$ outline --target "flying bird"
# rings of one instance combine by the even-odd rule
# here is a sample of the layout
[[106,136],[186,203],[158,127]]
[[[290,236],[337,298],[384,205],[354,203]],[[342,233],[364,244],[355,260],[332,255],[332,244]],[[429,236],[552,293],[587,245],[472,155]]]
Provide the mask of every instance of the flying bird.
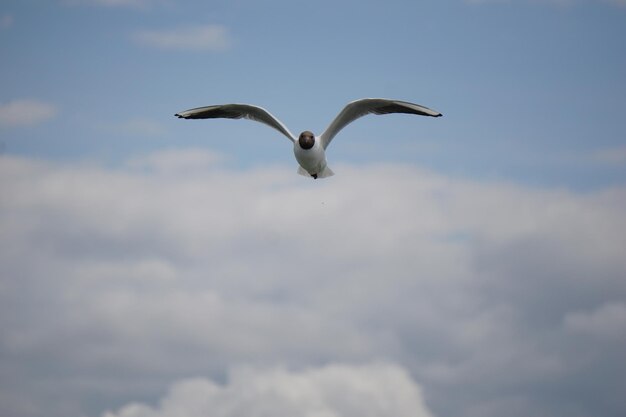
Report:
[[293,142],[293,149],[295,157],[299,165],[298,173],[315,179],[328,177],[334,175],[333,171],[327,166],[325,151],[337,133],[347,125],[359,118],[368,114],[377,114],[404,113],[435,117],[441,117],[441,113],[420,105],[404,101],[375,98],[366,98],[351,102],[346,105],[321,135],[317,136],[310,131],[304,131],[296,138],[286,127],[283,123],[266,110],[260,107],[248,104],[228,104],[207,106],[191,109],[175,114],[176,117],[186,119],[201,119],[220,118],[239,119],[244,118],[263,123],[277,130]]

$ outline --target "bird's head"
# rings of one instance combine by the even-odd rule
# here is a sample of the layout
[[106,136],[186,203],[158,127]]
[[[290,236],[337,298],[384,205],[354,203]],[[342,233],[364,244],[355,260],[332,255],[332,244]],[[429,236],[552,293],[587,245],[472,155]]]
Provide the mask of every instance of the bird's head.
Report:
[[309,149],[313,147],[315,142],[315,138],[313,133],[309,131],[304,131],[299,135],[299,139],[298,140],[299,144],[302,149]]

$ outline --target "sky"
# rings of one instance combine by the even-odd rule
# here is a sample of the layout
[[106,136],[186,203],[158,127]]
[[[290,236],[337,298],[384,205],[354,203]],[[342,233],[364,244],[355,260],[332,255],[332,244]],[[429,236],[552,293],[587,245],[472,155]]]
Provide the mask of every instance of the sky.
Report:
[[[100,0],[2,0],[0,10],[0,415],[15,417],[270,417],[375,417],[626,416],[626,256],[626,1],[614,0],[266,1]],[[253,121],[176,119],[175,112],[205,105],[240,102],[264,106],[296,133],[307,129],[320,134],[347,102],[364,97],[393,98],[417,103],[444,113],[440,119],[405,115],[367,116],[345,127],[328,148],[327,159],[336,176],[318,181],[298,175],[290,143],[280,133]]]

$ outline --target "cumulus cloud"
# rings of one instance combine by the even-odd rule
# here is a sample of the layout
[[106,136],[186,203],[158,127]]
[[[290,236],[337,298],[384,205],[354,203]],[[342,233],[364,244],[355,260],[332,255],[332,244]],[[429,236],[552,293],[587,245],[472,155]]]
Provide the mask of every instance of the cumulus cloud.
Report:
[[[479,5],[480,4],[503,3],[527,2],[551,4],[559,6],[569,6],[579,4],[586,0],[523,0],[519,1],[515,0],[465,0],[466,3],[471,4]],[[626,5],[626,0],[588,0],[585,2],[598,3],[606,3],[615,5],[621,7]]]
[[139,44],[162,49],[186,50],[195,51],[212,51],[214,52],[228,50],[232,44],[232,39],[228,29],[222,25],[210,24],[209,25],[191,26],[180,27],[176,29],[168,30],[149,30],[137,32],[133,36],[133,40]]
[[202,149],[192,149],[173,149],[158,151],[153,153],[132,158],[128,160],[127,165],[129,168],[146,170],[160,174],[183,175],[188,175],[193,172],[200,173],[205,172],[213,168],[225,159],[222,155]]
[[117,124],[112,124],[105,127],[108,130],[121,134],[146,136],[158,136],[163,135],[166,131],[165,127],[159,122],[152,119],[136,117]]
[[64,3],[70,5],[90,5],[108,7],[116,7],[139,8],[145,8],[159,3],[163,3],[164,0],[63,0]]
[[476,4],[476,5],[480,4],[493,3],[498,3],[509,2],[512,0],[465,0],[466,3],[472,4]]
[[173,385],[157,407],[136,403],[126,405],[117,412],[107,412],[102,417],[178,417],[182,415],[190,417],[210,416],[219,417],[257,416],[330,417],[383,417],[387,416],[408,417],[428,417],[432,415],[424,404],[420,388],[400,366],[375,364],[364,366],[331,365],[299,372],[290,372],[283,369],[260,370],[250,369],[240,369],[232,372],[226,385],[221,385],[211,380],[199,378],[180,381]]
[[0,104],[0,126],[11,127],[35,125],[44,122],[53,118],[57,115],[58,111],[57,107],[50,103],[38,100],[30,99],[18,99],[4,104]]
[[595,152],[592,157],[594,161],[604,164],[611,165],[626,165],[626,146],[621,146],[623,147],[618,147],[606,149],[602,149]]
[[5,29],[10,28],[13,24],[14,20],[13,15],[7,14],[2,14],[4,15],[0,15],[0,29]]
[[[419,381],[428,408],[435,415],[481,416],[574,415],[622,415],[626,371],[622,351],[608,334],[619,330],[625,303],[626,189],[616,188],[584,193],[464,180],[402,165],[336,166],[333,179],[313,182],[294,174],[293,166],[233,171],[221,166],[221,157],[207,150],[187,149],[138,156],[117,167],[46,162],[4,155],[0,160],[0,365],[0,415],[24,417],[134,413],[163,413],[187,377],[203,376],[190,386],[212,401],[225,401],[251,379],[272,387],[274,374],[312,394],[293,394],[305,405],[315,396],[332,411],[339,406],[322,383],[332,370],[345,369],[342,392],[352,392],[356,373],[364,371],[363,381],[376,381],[385,368],[408,388]],[[368,396],[382,400],[389,394],[376,382],[364,382]],[[369,364],[382,360],[398,365],[371,369]],[[244,379],[231,370],[253,369]],[[253,390],[255,402],[268,398]],[[174,388],[158,404],[168,385]],[[591,386],[589,370],[597,370]]]
[[565,316],[565,324],[567,328],[574,332],[586,334],[602,338],[621,340],[626,340],[626,303],[607,303],[595,310],[590,312],[572,312]]

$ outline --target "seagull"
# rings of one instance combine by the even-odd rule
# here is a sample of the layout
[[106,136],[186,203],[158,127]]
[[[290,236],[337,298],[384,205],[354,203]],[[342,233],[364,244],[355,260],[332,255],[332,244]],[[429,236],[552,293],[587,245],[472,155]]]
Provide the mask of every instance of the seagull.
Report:
[[317,136],[310,131],[303,131],[297,139],[286,127],[283,123],[262,107],[248,104],[232,104],[214,105],[190,109],[175,114],[176,117],[184,119],[203,119],[220,118],[239,119],[243,118],[253,120],[267,125],[277,130],[293,142],[293,149],[295,157],[299,165],[298,173],[315,179],[328,177],[334,175],[333,171],[327,166],[325,151],[337,133],[347,125],[359,118],[368,114],[374,114],[378,115],[394,113],[401,113],[435,117],[439,117],[443,115],[436,111],[420,105],[404,101],[376,98],[365,98],[349,102],[321,135]]

